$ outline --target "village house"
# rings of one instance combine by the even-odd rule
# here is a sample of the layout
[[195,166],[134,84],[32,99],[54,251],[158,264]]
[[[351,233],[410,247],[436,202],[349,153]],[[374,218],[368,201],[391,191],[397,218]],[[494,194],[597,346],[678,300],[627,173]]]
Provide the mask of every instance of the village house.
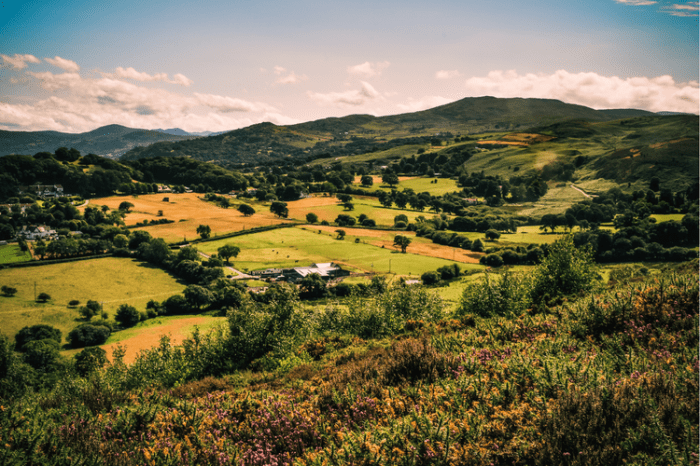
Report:
[[59,184],[48,185],[34,184],[36,185],[23,186],[19,188],[19,194],[29,193],[41,198],[56,198],[65,196],[64,190],[63,186]]
[[279,281],[286,281],[296,283],[300,281],[307,276],[315,273],[319,275],[325,280],[329,280],[333,278],[349,275],[349,272],[344,270],[336,264],[331,262],[327,263],[316,263],[306,267],[298,267],[282,269],[276,268],[272,268],[250,272],[253,275],[265,279],[273,279]]
[[57,232],[53,230],[46,226],[24,226],[21,230],[17,232],[17,236],[20,236],[27,240],[49,239],[57,236]]

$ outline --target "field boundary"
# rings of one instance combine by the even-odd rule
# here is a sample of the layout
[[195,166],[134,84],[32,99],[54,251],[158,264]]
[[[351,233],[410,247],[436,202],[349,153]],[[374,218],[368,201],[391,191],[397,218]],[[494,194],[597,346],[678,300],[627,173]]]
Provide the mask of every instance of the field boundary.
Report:
[[33,260],[24,262],[12,263],[8,263],[0,265],[0,268],[8,268],[25,267],[49,265],[94,259],[97,259],[109,257],[114,257],[114,253],[105,253],[103,254],[98,254],[94,255],[60,259],[42,260]]
[[256,227],[215,236],[204,239],[202,238],[185,242],[168,243],[171,248],[178,248],[181,246],[191,244],[196,244],[215,241],[250,234],[269,231],[277,229],[288,228],[294,227],[299,225],[303,225],[302,223],[292,222],[285,223],[266,226]]

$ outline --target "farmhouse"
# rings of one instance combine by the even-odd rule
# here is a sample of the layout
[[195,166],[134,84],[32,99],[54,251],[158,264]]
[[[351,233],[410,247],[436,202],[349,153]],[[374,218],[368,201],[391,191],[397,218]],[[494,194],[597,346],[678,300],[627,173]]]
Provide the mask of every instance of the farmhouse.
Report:
[[315,273],[321,276],[325,281],[333,278],[350,275],[349,273],[330,261],[329,263],[318,263],[305,267],[298,267],[282,269],[273,268],[255,271],[250,273],[264,279],[266,278],[297,283],[307,276]]
[[30,227],[24,226],[16,235],[21,236],[28,240],[33,240],[56,237],[57,232],[53,230],[46,226],[40,226]]

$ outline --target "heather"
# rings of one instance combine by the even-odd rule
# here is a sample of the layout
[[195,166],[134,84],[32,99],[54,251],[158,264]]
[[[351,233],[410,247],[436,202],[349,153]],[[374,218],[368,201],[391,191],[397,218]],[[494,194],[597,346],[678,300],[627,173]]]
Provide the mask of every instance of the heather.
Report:
[[[146,351],[130,367],[121,362],[118,351],[112,364],[83,368],[84,377],[75,374],[67,362],[61,367],[65,375],[46,387],[8,394],[26,376],[10,352],[0,352],[3,398],[0,402],[0,464],[106,464],[113,465],[174,464],[314,465],[333,464],[523,464],[698,464],[698,280],[696,264],[656,278],[634,279],[607,288],[591,274],[564,295],[545,287],[540,268],[531,276],[495,276],[476,284],[498,309],[468,312],[477,289],[466,292],[459,312],[450,316],[426,287],[399,287],[380,290],[376,297],[357,297],[321,308],[301,305],[292,289],[283,288],[266,303],[247,302],[229,313],[228,326],[206,335],[197,332],[179,347],[164,338],[159,347]],[[501,310],[503,296],[519,303]],[[578,268],[589,270],[583,251]]]

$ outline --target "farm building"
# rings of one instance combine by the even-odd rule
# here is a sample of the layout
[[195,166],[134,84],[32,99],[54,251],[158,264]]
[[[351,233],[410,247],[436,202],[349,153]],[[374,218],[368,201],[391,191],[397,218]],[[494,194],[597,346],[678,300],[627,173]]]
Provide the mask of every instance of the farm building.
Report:
[[267,278],[295,282],[301,281],[306,276],[316,273],[326,280],[338,277],[350,275],[349,273],[330,261],[329,263],[318,263],[305,267],[298,267],[282,269],[278,269],[274,268],[255,271],[250,273],[263,279]]

